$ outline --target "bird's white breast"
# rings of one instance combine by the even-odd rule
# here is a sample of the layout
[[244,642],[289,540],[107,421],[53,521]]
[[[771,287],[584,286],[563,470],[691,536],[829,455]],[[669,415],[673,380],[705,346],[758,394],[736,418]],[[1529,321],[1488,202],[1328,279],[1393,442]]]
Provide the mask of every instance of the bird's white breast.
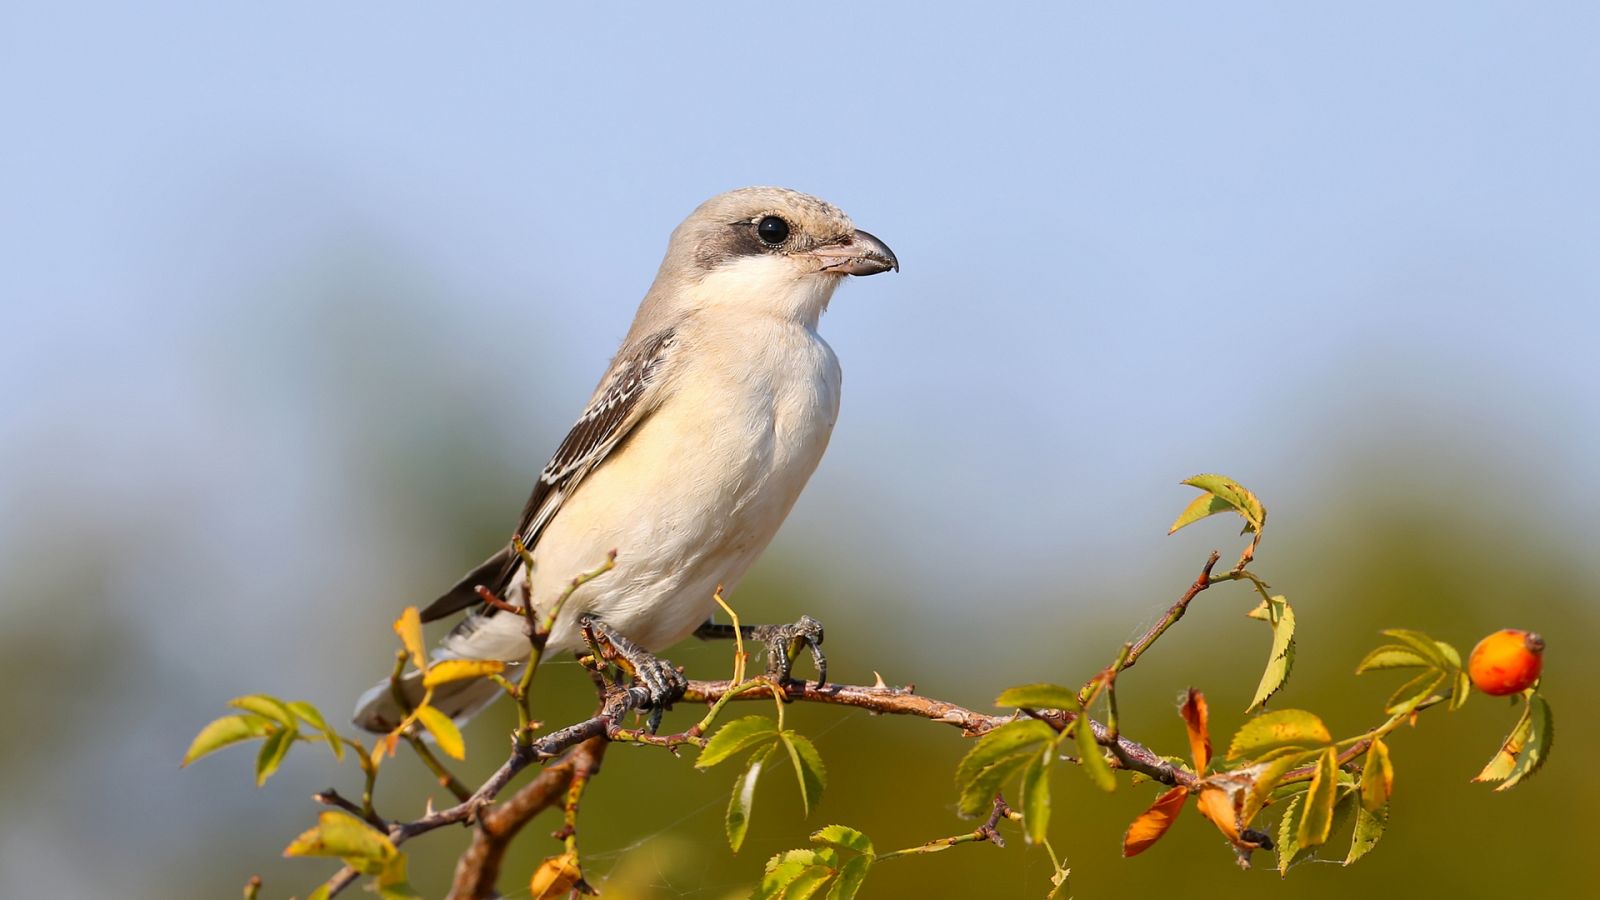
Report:
[[[673,367],[660,405],[569,498],[535,548],[535,605],[547,604],[577,574],[594,568],[612,547],[618,551],[616,567],[578,592],[564,611],[550,644],[559,649],[577,648],[576,612],[592,611],[645,647],[658,651],[688,636],[716,608],[711,594],[720,583],[729,593],[770,542],[822,457],[838,414],[841,372],[831,348],[808,325],[772,315],[721,315],[687,323],[676,335],[680,366]],[[519,629],[507,646],[525,651]]]

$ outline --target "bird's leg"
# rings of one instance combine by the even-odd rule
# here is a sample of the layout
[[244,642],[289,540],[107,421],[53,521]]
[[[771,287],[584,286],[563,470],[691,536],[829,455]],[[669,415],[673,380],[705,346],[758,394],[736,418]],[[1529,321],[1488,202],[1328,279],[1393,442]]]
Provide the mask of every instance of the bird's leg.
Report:
[[[818,686],[827,684],[827,660],[821,648],[824,636],[823,627],[820,622],[806,614],[798,622],[782,625],[742,625],[737,629],[743,638],[764,643],[768,653],[768,673],[783,681],[790,679],[795,655],[803,645],[809,649],[818,673]],[[736,627],[708,620],[696,630],[695,636],[704,639],[732,639]]]
[[644,686],[649,696],[645,707],[650,710],[647,726],[650,733],[655,733],[661,721],[664,709],[682,696],[687,686],[687,681],[680,670],[669,662],[655,656],[594,615],[583,615],[579,621],[583,636],[598,659],[615,664],[621,670]]

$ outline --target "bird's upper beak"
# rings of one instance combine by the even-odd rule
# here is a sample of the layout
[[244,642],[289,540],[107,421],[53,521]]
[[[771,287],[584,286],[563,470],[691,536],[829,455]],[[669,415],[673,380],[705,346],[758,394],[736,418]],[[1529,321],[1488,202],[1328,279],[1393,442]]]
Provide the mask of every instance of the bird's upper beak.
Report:
[[857,230],[849,240],[817,247],[809,252],[821,261],[821,271],[849,275],[871,275],[891,270],[898,271],[898,261],[892,250],[880,240],[868,232]]

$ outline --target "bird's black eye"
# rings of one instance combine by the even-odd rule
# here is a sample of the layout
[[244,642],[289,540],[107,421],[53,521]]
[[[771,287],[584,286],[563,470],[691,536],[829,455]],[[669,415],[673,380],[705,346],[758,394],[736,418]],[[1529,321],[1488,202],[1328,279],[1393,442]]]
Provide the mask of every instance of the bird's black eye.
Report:
[[775,247],[783,243],[789,235],[790,231],[788,223],[783,219],[777,216],[766,216],[759,220],[756,226],[758,236],[765,244]]

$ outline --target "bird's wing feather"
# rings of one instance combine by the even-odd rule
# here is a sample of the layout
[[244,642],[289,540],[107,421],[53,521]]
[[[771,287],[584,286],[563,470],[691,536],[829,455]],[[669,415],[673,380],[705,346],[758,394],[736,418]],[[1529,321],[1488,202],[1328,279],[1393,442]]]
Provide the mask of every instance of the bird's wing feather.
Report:
[[[645,402],[675,344],[670,328],[645,339],[620,355],[590,402],[541,473],[525,507],[516,533],[524,547],[532,551],[543,531],[586,476],[605,461],[609,453],[651,413],[657,404]],[[426,608],[420,617],[430,622],[482,602],[475,589],[481,585],[503,595],[521,560],[510,542]]]

